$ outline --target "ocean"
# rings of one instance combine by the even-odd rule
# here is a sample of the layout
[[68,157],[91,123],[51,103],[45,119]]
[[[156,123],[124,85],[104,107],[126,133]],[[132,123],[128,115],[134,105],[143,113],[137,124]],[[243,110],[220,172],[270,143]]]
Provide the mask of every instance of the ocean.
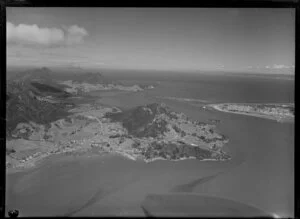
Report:
[[[119,73],[111,76],[122,79],[127,84],[142,83],[155,84],[155,88],[142,92],[102,96],[100,91],[98,103],[118,106],[124,108],[155,102],[164,102],[174,110],[185,113],[192,119],[207,122],[211,119],[217,119],[221,121],[217,126],[217,130],[229,138],[229,142],[225,147],[225,151],[232,155],[232,160],[224,162],[189,160],[177,162],[158,160],[147,164],[140,161],[133,161],[120,156],[105,155],[100,157],[88,155],[75,157],[57,156],[50,157],[37,168],[24,173],[9,174],[6,178],[6,197],[7,209],[19,209],[22,216],[36,216],[40,215],[49,216],[63,215],[72,216],[144,216],[142,205],[148,206],[146,198],[152,194],[161,194],[205,196],[217,197],[252,206],[273,215],[277,215],[281,217],[293,217],[294,207],[294,123],[281,123],[267,119],[207,110],[202,110],[201,105],[209,103],[234,102],[249,103],[294,103],[294,81],[267,77],[250,77],[215,75],[191,75],[177,74],[173,77],[165,74],[147,74],[138,76]],[[180,197],[174,206],[168,206],[169,211],[178,212],[180,208]],[[191,201],[189,211],[196,211],[201,209],[195,201]],[[227,209],[221,209],[225,216],[231,216],[233,206],[228,205]],[[211,206],[212,210],[216,210],[212,202]],[[160,196],[157,202],[164,201]]]

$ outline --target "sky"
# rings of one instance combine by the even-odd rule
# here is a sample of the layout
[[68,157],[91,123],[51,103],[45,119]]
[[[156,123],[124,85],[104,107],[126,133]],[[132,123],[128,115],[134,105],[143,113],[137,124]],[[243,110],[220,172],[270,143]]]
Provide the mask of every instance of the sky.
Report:
[[7,7],[7,66],[33,66],[37,67],[66,66],[72,66],[84,68],[100,68],[133,69],[183,71],[223,71],[242,72],[294,74],[295,52],[295,9],[249,8],[22,8]]

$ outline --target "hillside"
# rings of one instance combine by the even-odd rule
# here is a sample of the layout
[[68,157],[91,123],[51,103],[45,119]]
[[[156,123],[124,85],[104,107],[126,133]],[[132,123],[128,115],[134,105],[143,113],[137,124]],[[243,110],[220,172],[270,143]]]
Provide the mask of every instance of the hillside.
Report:
[[101,88],[105,89],[138,90],[136,87],[125,87],[121,85],[114,86],[112,83],[116,83],[99,73],[83,73],[57,72],[45,67],[42,68],[22,71],[14,75],[8,79],[7,84],[6,104],[7,110],[7,132],[9,136],[18,123],[31,121],[44,124],[54,121],[67,115],[66,109],[68,105],[72,105],[72,102],[69,97],[86,95],[83,93]]
[[7,135],[9,136],[15,127],[20,123],[27,123],[31,121],[40,124],[46,124],[50,122],[69,115],[66,110],[71,103],[65,100],[71,95],[62,90],[52,86],[40,83],[33,82],[31,83],[11,82],[7,84],[7,89],[6,112],[6,121]]
[[109,118],[111,122],[120,123],[127,131],[129,137],[135,140],[135,142],[132,147],[139,151],[146,160],[152,160],[158,158],[174,160],[191,157],[202,160],[205,159],[220,159],[225,160],[230,158],[230,156],[226,155],[221,149],[224,144],[228,142],[228,139],[224,136],[217,133],[215,129],[215,125],[211,125],[195,121],[190,121],[186,115],[172,111],[164,104],[153,103],[143,106],[139,106],[123,112],[112,113],[112,112],[106,114],[106,118]]
[[[131,91],[135,92],[144,90],[138,85],[134,85],[126,86],[123,82],[116,80],[111,79],[107,76],[105,76],[98,72],[69,72],[53,71],[49,68],[43,67],[43,68],[28,70],[17,73],[10,73],[10,78],[9,76],[8,81],[12,81],[20,83],[31,83],[38,88],[39,85],[36,83],[38,82],[49,85],[53,87],[60,88],[69,93],[71,93],[74,95],[84,95],[90,91],[103,90],[112,90]],[[45,86],[42,87],[46,88]]]
[[140,106],[123,112],[115,113],[108,114],[107,117],[111,119],[114,122],[121,122],[126,129],[127,129],[129,134],[138,137],[156,137],[162,134],[166,131],[166,127],[167,123],[163,120],[155,120],[155,117],[161,114],[170,114],[168,108],[162,105],[157,103],[153,103],[145,106]]

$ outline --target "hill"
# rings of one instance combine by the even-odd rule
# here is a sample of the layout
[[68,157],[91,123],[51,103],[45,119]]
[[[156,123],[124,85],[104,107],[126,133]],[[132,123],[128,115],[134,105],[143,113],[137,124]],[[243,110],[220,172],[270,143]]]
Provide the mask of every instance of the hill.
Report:
[[20,123],[27,123],[31,121],[40,124],[46,124],[50,122],[69,115],[66,110],[71,103],[66,100],[71,95],[60,89],[52,86],[41,83],[34,82],[30,83],[14,82],[9,82],[7,88],[6,111],[6,121],[7,135],[9,136],[15,127]]
[[201,160],[206,159],[225,160],[231,158],[221,150],[222,146],[229,141],[225,136],[221,135],[216,132],[215,125],[207,124],[196,121],[190,121],[185,114],[171,111],[169,107],[162,103],[153,103],[144,106],[140,106],[121,112],[114,113],[112,112],[106,114],[106,118],[109,118],[111,122],[121,123],[122,125],[127,131],[128,136],[132,138],[136,142],[131,146],[140,153],[146,160],[150,161],[158,158],[176,160],[194,157]]
[[139,106],[132,109],[117,113],[110,113],[106,115],[114,122],[121,122],[123,126],[127,129],[129,134],[138,137],[156,137],[162,134],[167,130],[166,128],[167,122],[163,120],[155,120],[155,118],[161,114],[165,114],[169,115],[170,111],[165,105],[156,103],[152,103],[145,106]]
[[29,81],[40,80],[47,81],[49,82],[53,80],[54,71],[53,73],[49,68],[44,67],[42,68],[36,69],[23,71],[19,72],[8,79],[11,81],[24,82]]
[[[68,71],[53,71],[48,68],[44,67],[43,68],[28,70],[16,73],[10,72],[10,76],[7,81],[13,81],[21,83],[30,83],[35,82],[34,86],[38,87],[39,85],[35,83],[38,82],[62,89],[70,93],[77,95],[85,95],[85,93],[89,93],[90,91],[103,90],[113,90],[132,91],[134,92],[144,90],[138,85],[133,85],[127,86],[122,82],[105,76],[98,72],[82,72],[74,71],[76,72]],[[44,86],[45,90],[47,88]]]

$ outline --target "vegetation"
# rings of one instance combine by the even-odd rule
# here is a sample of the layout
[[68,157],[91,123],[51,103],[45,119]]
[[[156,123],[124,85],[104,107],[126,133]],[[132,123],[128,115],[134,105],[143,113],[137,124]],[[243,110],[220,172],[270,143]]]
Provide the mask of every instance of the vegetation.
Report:
[[198,159],[204,159],[211,158],[212,154],[211,150],[207,150],[189,145],[183,144],[179,145],[172,143],[165,143],[153,142],[146,150],[144,154],[146,158],[146,159],[150,159],[154,158],[158,156],[165,158],[175,159],[174,160],[182,158],[195,157]]
[[140,149],[140,142],[135,141],[132,145],[132,148]]
[[114,122],[121,122],[126,129],[127,129],[129,134],[138,137],[156,137],[161,134],[167,131],[166,124],[167,126],[167,122],[163,120],[153,122],[156,115],[160,113],[165,113],[168,111],[159,105],[160,104],[155,103],[154,104],[150,104],[145,107],[141,106],[123,112],[113,113],[106,113],[106,117],[111,119]]
[[109,138],[115,138],[122,137],[124,135],[116,134],[114,135],[110,135]]
[[55,87],[41,83],[35,82],[31,82],[31,85],[37,89],[41,92],[59,93],[64,93],[64,91]]
[[72,123],[72,121],[70,117],[66,117],[64,120],[66,121],[64,122],[71,123]]
[[9,149],[10,148],[6,148],[6,155],[9,155],[16,152],[13,148]]
[[48,124],[52,122],[70,115],[71,114],[66,111],[66,107],[65,103],[51,103],[39,100],[35,98],[29,92],[33,90],[24,84],[24,86],[21,84],[13,84],[12,87],[8,87],[14,92],[11,92],[9,100],[7,100],[6,109],[7,114],[6,117],[7,123],[6,121],[7,134],[10,135],[11,133],[19,123],[26,123],[30,121],[34,122],[38,124]]
[[52,136],[45,133],[43,137],[45,140],[49,140]]
[[181,131],[181,129],[179,129],[176,125],[174,125],[172,126],[174,130],[178,133],[182,132]]
[[180,132],[181,137],[184,137],[186,134],[182,129]]
[[163,120],[159,121],[157,121],[147,126],[146,127],[146,128],[141,131],[139,131],[139,130],[134,133],[136,137],[153,137],[153,138],[157,137],[167,131],[167,122]]

